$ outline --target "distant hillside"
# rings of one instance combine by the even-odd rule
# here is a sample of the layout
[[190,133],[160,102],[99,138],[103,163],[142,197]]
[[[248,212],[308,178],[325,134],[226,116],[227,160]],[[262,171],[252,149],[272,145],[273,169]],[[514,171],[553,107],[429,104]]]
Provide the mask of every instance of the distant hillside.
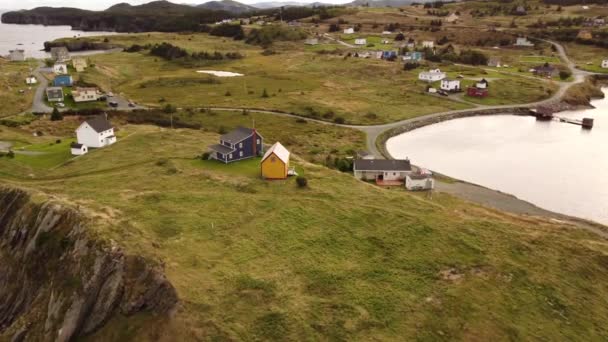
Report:
[[2,14],[1,19],[3,23],[24,24],[60,25],[68,25],[75,29],[90,31],[144,32],[153,31],[169,32],[186,31],[199,31],[207,29],[206,24],[231,17],[234,14],[221,10],[213,10],[177,4],[166,1],[156,1],[145,4],[134,6],[124,3],[117,4],[103,11],[91,11],[74,8],[63,8],[41,7],[30,10],[14,11]]
[[336,6],[328,3],[316,2],[310,3],[285,1],[283,2],[279,1],[275,2],[263,2],[255,3],[250,6],[260,9],[268,9],[282,7],[310,7],[331,6]]
[[230,0],[222,0],[220,1],[212,1],[196,6],[198,8],[209,9],[207,10],[223,11],[238,14],[250,11],[256,10],[256,8],[236,1]]
[[398,7],[411,5],[413,3],[421,3],[432,2],[435,0],[354,0],[354,1],[344,5],[349,6],[363,6],[376,7],[374,8],[381,7]]

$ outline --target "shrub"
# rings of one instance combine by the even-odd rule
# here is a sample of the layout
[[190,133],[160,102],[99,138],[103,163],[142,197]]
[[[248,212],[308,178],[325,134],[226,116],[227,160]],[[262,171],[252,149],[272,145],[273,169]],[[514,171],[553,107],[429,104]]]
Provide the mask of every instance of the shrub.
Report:
[[308,186],[308,182],[306,178],[301,176],[298,176],[296,179],[296,183],[299,188],[304,188]]
[[166,104],[163,109],[163,112],[169,114],[175,113],[177,111],[176,107],[170,104]]
[[201,159],[204,160],[208,160],[210,158],[210,154],[209,152],[205,152],[201,155]]
[[227,133],[227,129],[223,126],[220,126],[218,129],[218,134],[225,134]]
[[11,150],[9,150],[6,155],[7,158],[11,158],[11,159],[15,157],[15,153]]
[[230,91],[226,91],[225,96],[231,96],[231,92]]
[[570,71],[566,70],[562,70],[559,72],[559,76],[561,80],[564,80],[569,78],[572,74]]
[[61,139],[57,139],[55,143],[58,144],[60,144],[62,142]]
[[54,108],[50,118],[51,121],[59,121],[63,120],[63,116],[62,115],[57,108]]
[[268,98],[269,96],[266,89],[264,89],[261,97],[264,98]]
[[345,119],[342,117],[336,117],[334,120],[335,123],[339,124],[343,124],[345,123]]

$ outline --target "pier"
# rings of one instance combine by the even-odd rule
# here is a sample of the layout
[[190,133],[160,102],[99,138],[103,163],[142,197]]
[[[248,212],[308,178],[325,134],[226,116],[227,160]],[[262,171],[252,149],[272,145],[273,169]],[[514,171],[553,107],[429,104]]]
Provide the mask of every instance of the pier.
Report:
[[530,109],[530,115],[535,116],[539,120],[544,121],[555,120],[561,122],[577,125],[581,126],[584,129],[593,129],[594,119],[592,118],[584,118],[581,120],[558,116],[555,115],[552,109],[545,107],[539,107],[535,109]]

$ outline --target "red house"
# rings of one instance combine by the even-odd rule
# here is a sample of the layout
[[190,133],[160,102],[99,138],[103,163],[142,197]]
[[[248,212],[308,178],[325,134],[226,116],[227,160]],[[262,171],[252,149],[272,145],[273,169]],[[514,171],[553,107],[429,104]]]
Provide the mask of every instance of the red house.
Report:
[[486,97],[488,94],[488,89],[484,89],[475,87],[469,87],[467,90],[467,94],[468,96],[477,97]]

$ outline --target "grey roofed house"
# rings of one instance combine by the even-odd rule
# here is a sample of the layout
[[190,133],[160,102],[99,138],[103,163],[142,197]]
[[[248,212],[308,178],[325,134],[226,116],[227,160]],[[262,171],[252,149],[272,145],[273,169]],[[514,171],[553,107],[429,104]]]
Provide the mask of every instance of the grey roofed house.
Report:
[[50,51],[52,58],[57,61],[66,61],[70,60],[70,55],[68,49],[65,47],[52,47]]
[[85,145],[77,143],[76,142],[72,142],[70,146],[72,148],[77,149],[81,149],[83,145],[84,146]]
[[230,153],[234,151],[234,149],[220,144],[215,144],[208,147],[214,151],[224,154],[226,154]]
[[86,120],[85,121],[90,127],[98,133],[100,133],[109,130],[113,128],[106,116],[107,115],[98,115],[94,117]]
[[9,60],[14,61],[25,61],[25,51],[20,49],[15,49],[17,50],[10,50],[9,53],[9,57],[8,55]]
[[356,159],[354,165],[354,169],[358,171],[411,171],[411,164],[409,159],[403,160],[397,160],[375,159]]
[[232,144],[237,143],[252,135],[254,131],[253,129],[242,127],[237,127],[237,128],[230,132],[221,136],[220,139],[221,140]]
[[63,91],[61,87],[47,87],[46,92],[47,98],[49,102],[62,102],[64,99],[64,95]]

